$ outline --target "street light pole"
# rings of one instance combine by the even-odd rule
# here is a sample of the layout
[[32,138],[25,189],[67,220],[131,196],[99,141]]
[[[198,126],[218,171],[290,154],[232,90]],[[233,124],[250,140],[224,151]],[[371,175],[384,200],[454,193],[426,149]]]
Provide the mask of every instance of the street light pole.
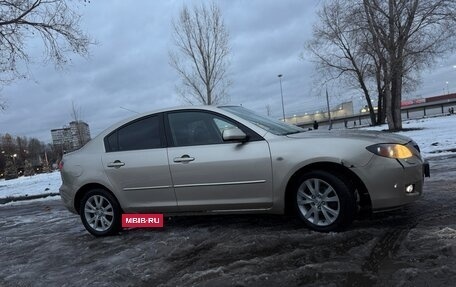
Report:
[[282,76],[284,75],[280,74],[278,76],[280,83],[281,98],[282,106],[283,118],[283,122],[285,122],[285,118],[284,103],[283,95],[282,84]]

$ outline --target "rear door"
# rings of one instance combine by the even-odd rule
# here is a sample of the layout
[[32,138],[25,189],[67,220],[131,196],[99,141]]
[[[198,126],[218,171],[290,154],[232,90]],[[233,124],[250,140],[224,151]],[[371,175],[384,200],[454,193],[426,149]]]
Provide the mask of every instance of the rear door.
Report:
[[131,212],[135,211],[139,212],[152,211],[174,211],[177,207],[177,203],[172,183],[168,162],[167,151],[165,146],[163,122],[163,114],[157,114],[135,120],[119,128],[105,138],[106,153],[103,154],[102,160],[105,171],[111,182],[117,191],[116,195],[123,204],[123,208]]

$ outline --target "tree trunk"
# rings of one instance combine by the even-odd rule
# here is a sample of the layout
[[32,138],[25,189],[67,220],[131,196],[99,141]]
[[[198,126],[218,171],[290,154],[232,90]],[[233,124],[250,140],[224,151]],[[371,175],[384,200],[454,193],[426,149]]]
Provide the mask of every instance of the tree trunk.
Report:
[[385,95],[384,91],[380,91],[378,95],[377,108],[377,125],[385,124],[386,120],[386,116],[385,111],[386,107],[385,102]]
[[377,124],[375,112],[373,108],[370,95],[368,90],[364,82],[363,76],[358,73],[358,79],[362,90],[363,90],[366,100],[369,111],[371,121],[371,125],[375,125]]
[[394,121],[392,109],[392,98],[390,84],[388,84],[385,88],[385,105],[386,109],[385,110],[386,118],[388,125],[389,130],[394,130]]
[[395,90],[395,94],[393,98],[393,107],[394,125],[394,129],[397,130],[401,130],[402,128],[402,117],[401,108],[402,88],[402,84],[403,80],[402,77],[402,73],[399,72],[399,70],[402,70],[402,61],[398,61],[400,62],[397,65],[397,73],[395,81],[396,86]]
[[378,125],[386,123],[386,91],[388,84],[390,80],[389,78],[389,74],[387,71],[388,64],[378,45],[376,45],[377,49],[377,54],[379,62],[376,69],[376,77],[378,96],[378,100],[377,104],[378,106],[377,121]]
[[392,108],[393,126],[393,130],[397,131],[402,129],[401,105],[402,91],[402,84],[403,80],[402,75],[403,66],[402,53],[399,49],[398,53],[394,55],[393,63],[392,68],[392,79],[391,85],[392,105],[391,110]]
[[207,98],[207,105],[212,105],[212,98],[211,91],[209,85],[206,86]]
[[387,92],[386,97],[386,113],[388,124],[389,130],[393,131],[397,129],[397,123],[396,114],[394,110],[397,96],[397,80],[398,76],[397,69],[396,44],[395,46],[396,34],[396,28],[394,20],[394,0],[389,0],[388,3],[389,12],[388,15],[388,43],[386,48],[388,52],[388,65],[386,68],[387,72],[390,77],[386,78],[388,82]]

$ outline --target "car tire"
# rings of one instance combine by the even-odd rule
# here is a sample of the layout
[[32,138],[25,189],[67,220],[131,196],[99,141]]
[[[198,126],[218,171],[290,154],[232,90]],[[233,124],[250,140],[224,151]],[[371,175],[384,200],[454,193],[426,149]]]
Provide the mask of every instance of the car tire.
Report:
[[350,184],[335,174],[324,171],[312,171],[302,175],[296,183],[293,196],[296,211],[301,220],[309,227],[314,230],[322,232],[339,231],[343,230],[353,222],[357,210],[356,199],[353,189]]
[[95,189],[86,193],[81,200],[79,212],[83,224],[90,233],[96,236],[105,236],[117,234],[121,228],[121,209],[115,197],[110,193],[103,189]]

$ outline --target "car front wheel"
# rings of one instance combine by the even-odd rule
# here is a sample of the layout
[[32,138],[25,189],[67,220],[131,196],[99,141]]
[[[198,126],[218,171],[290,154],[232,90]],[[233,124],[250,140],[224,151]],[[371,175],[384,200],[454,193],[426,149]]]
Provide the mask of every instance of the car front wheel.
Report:
[[105,236],[115,234],[117,234],[121,226],[121,210],[117,201],[110,193],[102,189],[96,189],[88,192],[82,199],[80,207],[80,216],[83,224],[90,233],[96,236]]
[[300,177],[295,188],[295,207],[299,216],[304,222],[307,225],[314,230],[323,232],[336,231],[342,230],[352,223],[356,212],[356,199],[354,193],[349,184],[345,183],[341,178],[326,171],[313,171],[307,173]]

